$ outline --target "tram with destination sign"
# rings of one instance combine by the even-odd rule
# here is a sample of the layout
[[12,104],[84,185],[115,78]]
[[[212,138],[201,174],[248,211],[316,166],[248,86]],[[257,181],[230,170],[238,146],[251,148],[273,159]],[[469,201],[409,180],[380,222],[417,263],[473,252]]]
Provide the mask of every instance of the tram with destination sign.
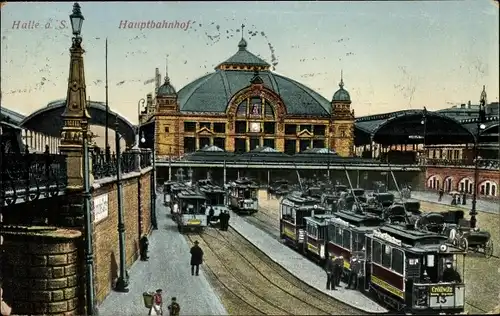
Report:
[[205,194],[196,188],[185,188],[176,195],[176,201],[179,206],[179,210],[176,219],[179,230],[181,233],[188,230],[203,230],[207,225],[207,202]]
[[320,201],[316,198],[303,194],[302,192],[294,191],[282,199],[279,206],[280,212],[280,237],[283,242],[302,252],[304,248],[306,222],[305,218],[314,215],[321,215],[327,213],[328,210],[320,205]]
[[258,211],[258,188],[257,184],[253,181],[247,178],[239,178],[229,184],[229,207],[236,211],[236,212],[250,214],[254,213]]
[[[465,285],[462,279],[465,265],[465,252],[446,243],[447,237],[436,233],[414,230],[407,226],[399,225],[384,225],[366,236],[365,242],[366,246],[365,289],[375,293],[379,299],[397,311],[402,311],[414,314],[456,314],[464,311],[465,297]],[[444,275],[446,263],[450,263],[459,279],[451,280],[445,280]]]

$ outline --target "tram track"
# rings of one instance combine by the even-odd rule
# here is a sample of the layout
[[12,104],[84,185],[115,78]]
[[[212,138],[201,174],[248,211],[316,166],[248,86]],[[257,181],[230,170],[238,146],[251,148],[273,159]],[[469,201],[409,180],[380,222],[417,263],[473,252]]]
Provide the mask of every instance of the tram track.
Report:
[[[260,314],[273,315],[330,315],[353,314],[359,313],[360,311],[336,300],[305,284],[278,265],[231,228],[229,231],[225,232],[209,229],[202,234],[196,235],[206,251],[207,260],[205,265],[216,277],[232,295],[242,301],[249,311],[244,313],[248,315],[251,309]],[[193,242],[193,235],[187,237]]]

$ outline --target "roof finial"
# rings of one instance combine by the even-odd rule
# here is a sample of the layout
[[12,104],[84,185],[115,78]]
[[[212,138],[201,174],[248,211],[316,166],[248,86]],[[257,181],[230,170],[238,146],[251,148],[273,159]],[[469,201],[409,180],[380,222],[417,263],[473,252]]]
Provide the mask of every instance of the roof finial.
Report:
[[169,56],[167,53],[166,58],[166,67],[165,80],[165,84],[169,84],[170,83],[170,79],[168,75],[168,56]]
[[343,70],[341,70],[341,80],[339,84],[339,86],[342,90],[344,86],[343,77]]
[[245,26],[243,23],[241,26],[241,39],[244,39],[244,35],[243,34]]
[[483,85],[483,89],[481,93],[480,100],[480,104],[481,106],[485,106],[486,104],[487,95],[485,89],[485,85]]

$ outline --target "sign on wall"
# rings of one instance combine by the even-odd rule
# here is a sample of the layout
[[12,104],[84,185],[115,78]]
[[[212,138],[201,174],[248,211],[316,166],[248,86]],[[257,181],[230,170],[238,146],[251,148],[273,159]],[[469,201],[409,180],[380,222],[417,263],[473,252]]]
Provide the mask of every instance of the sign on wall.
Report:
[[93,203],[92,211],[93,215],[93,223],[97,223],[108,217],[108,194],[102,194],[102,195],[95,197],[94,196]]

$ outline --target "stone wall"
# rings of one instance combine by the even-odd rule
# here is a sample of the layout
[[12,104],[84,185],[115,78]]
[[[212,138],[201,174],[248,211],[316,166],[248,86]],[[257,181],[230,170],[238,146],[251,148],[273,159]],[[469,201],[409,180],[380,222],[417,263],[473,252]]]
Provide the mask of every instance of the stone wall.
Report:
[[82,253],[77,249],[81,249],[82,235],[80,231],[45,227],[16,227],[2,230],[3,240],[2,250],[0,257],[4,295],[5,299],[13,309],[13,314],[76,315],[83,315],[83,301],[84,293],[83,284],[79,284],[79,277],[84,260]]
[[[92,194],[95,202],[97,198],[107,195],[108,199],[108,212],[107,216],[94,223],[93,243],[95,256],[94,261],[95,289],[96,298],[98,305],[102,302],[112,289],[119,275],[120,254],[119,249],[118,220],[118,207],[117,184],[115,179],[105,178],[94,181],[94,190]],[[140,236],[144,234],[149,234],[151,227],[151,218],[150,214],[151,206],[151,168],[146,168],[141,173],[135,172],[124,175],[122,182],[124,220],[125,224],[125,246],[127,268],[131,266],[138,257]]]

